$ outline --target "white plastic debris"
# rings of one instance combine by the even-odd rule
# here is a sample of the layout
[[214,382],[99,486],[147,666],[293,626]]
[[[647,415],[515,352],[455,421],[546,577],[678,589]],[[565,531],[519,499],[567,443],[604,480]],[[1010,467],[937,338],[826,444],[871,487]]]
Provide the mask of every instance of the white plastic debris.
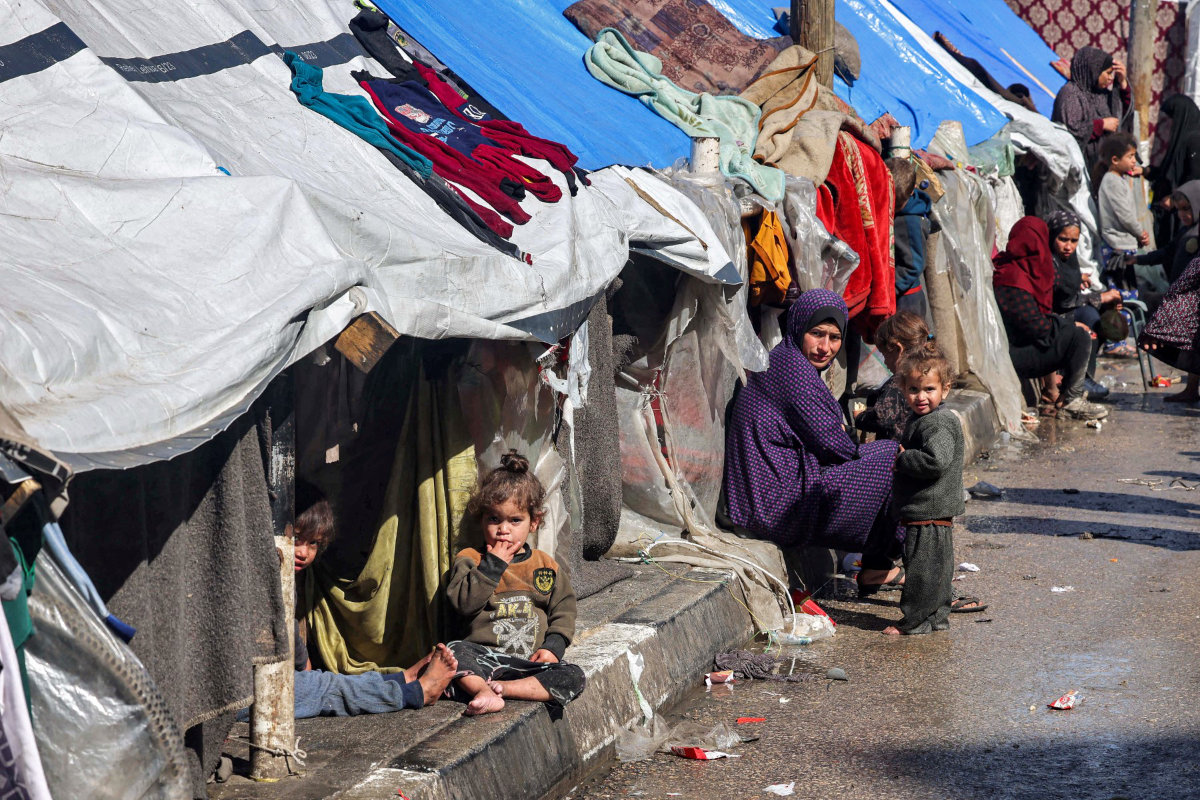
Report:
[[830,617],[797,612],[792,617],[791,621],[785,620],[781,628],[777,629],[776,634],[781,645],[806,645],[818,640],[832,637],[836,631]]
[[1052,586],[1051,591],[1054,593],[1065,593],[1074,592],[1075,588],[1069,584],[1065,586]]
[[963,562],[958,565],[957,568],[959,571],[966,572],[980,572],[980,567],[975,564],[968,562]]
[[794,793],[795,781],[785,784],[776,784],[768,786],[764,788],[765,792],[779,796],[792,796]]

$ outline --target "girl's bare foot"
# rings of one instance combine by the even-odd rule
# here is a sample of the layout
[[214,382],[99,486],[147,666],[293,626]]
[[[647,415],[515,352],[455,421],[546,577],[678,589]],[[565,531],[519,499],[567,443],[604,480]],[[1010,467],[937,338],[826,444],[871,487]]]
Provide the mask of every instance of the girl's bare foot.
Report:
[[497,712],[503,709],[505,704],[504,699],[488,686],[482,690],[476,694],[468,704],[464,715],[471,716]]
[[441,697],[457,672],[458,662],[450,650],[443,644],[439,643],[429,655],[423,660],[426,664],[423,671],[418,679],[423,691],[425,705],[431,705]]
[[891,635],[895,636],[902,635],[902,631],[901,631],[895,626],[889,626],[881,632],[886,635]]
[[433,652],[430,653],[410,667],[404,670],[404,674],[406,682],[411,682],[415,680],[419,677],[426,665],[430,662]]

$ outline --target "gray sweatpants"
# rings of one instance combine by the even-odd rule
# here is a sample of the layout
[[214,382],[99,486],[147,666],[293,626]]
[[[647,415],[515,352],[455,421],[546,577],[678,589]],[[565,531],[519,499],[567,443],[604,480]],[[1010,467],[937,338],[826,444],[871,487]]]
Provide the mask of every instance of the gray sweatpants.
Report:
[[904,634],[921,634],[947,629],[952,599],[953,557],[952,527],[929,524],[907,526],[903,554],[905,581],[900,602],[903,619],[896,625]]

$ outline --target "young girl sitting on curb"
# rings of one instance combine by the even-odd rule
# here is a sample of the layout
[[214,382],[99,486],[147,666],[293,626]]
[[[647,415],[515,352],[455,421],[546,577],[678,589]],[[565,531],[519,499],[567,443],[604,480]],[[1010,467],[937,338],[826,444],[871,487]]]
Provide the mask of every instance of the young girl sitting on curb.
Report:
[[561,566],[547,553],[531,548],[527,541],[544,519],[545,491],[526,458],[512,451],[502,457],[500,466],[489,473],[468,503],[468,513],[482,525],[486,552],[468,548],[459,552],[449,574],[447,588],[450,605],[470,627],[466,638],[448,645],[459,663],[454,692],[462,699],[469,697],[467,716],[501,711],[506,699],[541,701],[560,707],[574,699],[584,688],[585,677],[580,667],[560,661],[575,633],[576,596]]

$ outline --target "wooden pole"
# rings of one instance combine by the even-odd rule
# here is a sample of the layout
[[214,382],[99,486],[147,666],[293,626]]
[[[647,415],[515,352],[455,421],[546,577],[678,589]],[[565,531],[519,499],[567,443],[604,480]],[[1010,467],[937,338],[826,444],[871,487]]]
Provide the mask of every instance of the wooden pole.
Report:
[[790,0],[790,35],[794,42],[811,51],[817,55],[816,74],[817,80],[826,87],[832,87],[834,60],[834,51],[835,13],[834,0]]
[[288,759],[275,753],[285,750],[290,751],[295,747],[293,638],[294,634],[295,597],[293,528],[295,488],[295,420],[293,410],[292,372],[287,371],[276,378],[268,387],[263,399],[266,421],[270,434],[268,461],[268,484],[275,544],[280,558],[280,580],[289,647],[287,659],[254,667],[254,702],[251,715],[251,777],[256,780],[274,781],[290,774]]
[[1141,142],[1149,138],[1151,86],[1154,64],[1154,46],[1158,0],[1132,0],[1130,11],[1130,32],[1128,44],[1127,71],[1131,86],[1133,107],[1137,115],[1137,127],[1133,132]]

